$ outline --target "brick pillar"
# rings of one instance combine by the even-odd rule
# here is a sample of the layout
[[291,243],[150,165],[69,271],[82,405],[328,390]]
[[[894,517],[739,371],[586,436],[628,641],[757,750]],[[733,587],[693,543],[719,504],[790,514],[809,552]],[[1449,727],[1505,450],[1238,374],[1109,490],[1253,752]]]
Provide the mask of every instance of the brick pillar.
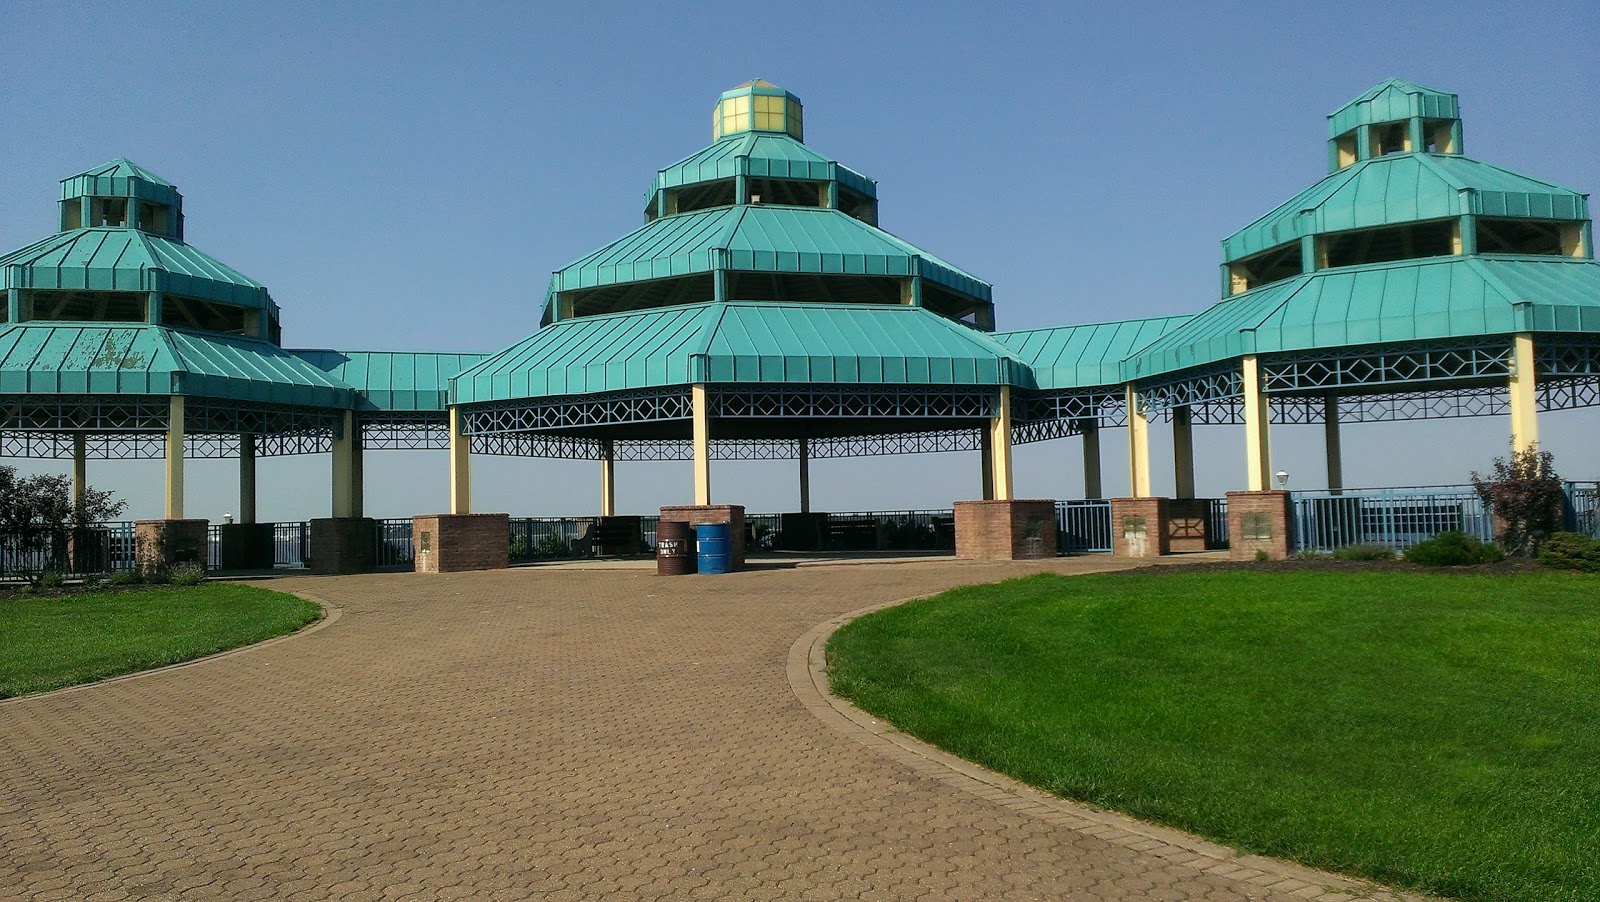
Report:
[[203,519],[159,519],[135,521],[135,554],[136,568],[141,575],[158,575],[166,572],[175,566],[183,564],[197,564],[203,567],[207,564],[208,521]]
[[745,560],[745,508],[741,505],[698,505],[694,506],[669,506],[660,508],[660,521],[686,522],[692,525],[729,522],[731,535],[731,569],[736,571],[744,568]]
[[504,569],[509,567],[509,513],[489,514],[441,514],[414,516],[412,537],[415,571],[437,573],[473,570]]
[[1058,553],[1056,503],[1052,500],[986,500],[955,502],[954,511],[957,558],[971,560],[1030,560],[1055,558]]
[[309,570],[315,574],[329,575],[373,572],[376,568],[376,524],[375,519],[360,517],[312,518],[310,526]]
[[1162,556],[1170,553],[1169,509],[1170,499],[1162,497],[1112,498],[1111,505],[1113,555],[1118,557],[1141,558]]
[[1257,551],[1265,551],[1269,559],[1280,560],[1289,557],[1292,541],[1292,507],[1289,493],[1283,490],[1227,492],[1230,551],[1230,560],[1255,560]]

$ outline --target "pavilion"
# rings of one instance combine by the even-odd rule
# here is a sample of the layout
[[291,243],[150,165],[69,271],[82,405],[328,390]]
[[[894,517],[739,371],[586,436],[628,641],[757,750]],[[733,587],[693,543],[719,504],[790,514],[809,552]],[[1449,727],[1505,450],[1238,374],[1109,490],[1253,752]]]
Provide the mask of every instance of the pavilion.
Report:
[[[89,457],[162,456],[168,465],[166,518],[142,526],[155,556],[192,544],[196,521],[183,519],[183,458],[238,457],[241,495],[233,561],[257,561],[263,538],[253,526],[256,456],[329,452],[334,476],[328,518],[313,522],[314,563],[333,572],[370,566],[371,522],[361,515],[363,449],[448,448],[452,510],[418,523],[418,566],[447,569],[506,542],[505,517],[473,515],[470,458],[473,453],[598,460],[602,517],[616,516],[615,463],[643,459],[693,460],[693,505],[662,510],[673,519],[739,521],[742,507],[713,501],[712,461],[737,458],[798,460],[802,516],[809,513],[810,459],[961,449],[981,451],[984,499],[955,504],[958,553],[972,558],[1054,554],[1055,502],[1018,499],[1010,461],[1015,443],[1081,436],[1087,495],[1100,496],[1101,429],[1126,428],[1131,497],[1112,502],[1118,553],[1150,555],[1206,543],[1194,490],[1193,426],[1232,425],[1246,434],[1243,491],[1229,494],[1234,555],[1288,553],[1287,493],[1271,489],[1270,424],[1322,423],[1330,489],[1342,487],[1341,424],[1432,417],[1507,415],[1516,448],[1537,444],[1537,411],[1600,404],[1600,282],[1586,195],[1466,157],[1457,97],[1391,78],[1329,115],[1329,175],[1223,241],[1220,299],[1198,314],[998,333],[990,284],[880,228],[876,181],[804,144],[804,109],[795,95],[758,79],[724,93],[713,108],[713,144],[657,172],[645,200],[643,226],[552,274],[536,332],[494,355],[282,349],[278,306],[264,287],[186,243],[181,196],[172,184],[123,159],[63,180],[58,233],[0,258],[7,300],[0,324],[0,455],[71,458],[79,487]],[[1173,429],[1175,499],[1152,498],[1149,429],[1158,420]]]

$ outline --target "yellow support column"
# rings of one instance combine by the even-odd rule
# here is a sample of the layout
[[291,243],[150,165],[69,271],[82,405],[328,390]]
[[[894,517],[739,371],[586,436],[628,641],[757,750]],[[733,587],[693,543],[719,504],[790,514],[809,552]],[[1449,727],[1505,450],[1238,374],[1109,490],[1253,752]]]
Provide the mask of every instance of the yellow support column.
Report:
[[171,520],[184,518],[184,502],[185,400],[182,395],[172,395],[169,404],[169,420],[165,456],[166,497],[165,502],[165,518]]
[[711,496],[709,407],[707,388],[704,383],[696,383],[691,387],[693,412],[694,488],[695,505],[704,506],[711,504]]
[[1328,489],[1331,494],[1341,494],[1343,487],[1342,448],[1337,398],[1329,397],[1324,399],[1324,425],[1325,455]]
[[1514,338],[1511,373],[1509,383],[1509,402],[1511,419],[1512,445],[1514,451],[1521,452],[1534,448],[1538,443],[1537,416],[1536,373],[1533,337],[1531,333],[1519,333]]
[[810,458],[809,445],[809,439],[802,437],[799,441],[799,513],[810,513],[811,505],[809,469]]
[[459,515],[471,513],[470,492],[470,448],[469,439],[462,431],[461,413],[458,407],[451,407],[449,411],[449,458],[450,480],[450,513]]
[[1129,497],[1151,497],[1151,478],[1147,410],[1142,396],[1133,385],[1129,383],[1125,390],[1127,414],[1130,485]]
[[601,508],[600,515],[604,517],[616,516],[616,497],[614,443],[609,439],[602,439],[601,444]]
[[993,500],[1008,501],[1013,499],[1013,476],[1011,435],[1012,421],[1010,404],[1011,390],[1009,385],[1002,385],[999,392],[999,414],[990,420],[990,453],[992,472]]
[[993,453],[993,431],[985,428],[980,435],[980,455],[981,485],[980,494],[982,500],[995,500]]
[[1174,497],[1181,499],[1191,499],[1195,497],[1195,473],[1192,432],[1192,416],[1190,407],[1186,405],[1174,408],[1172,420],[1175,488]]
[[331,517],[346,518],[357,516],[354,510],[354,441],[354,415],[352,411],[344,411],[341,416],[340,433],[333,438],[331,455],[332,479]]
[[1243,409],[1246,443],[1247,489],[1251,491],[1266,491],[1271,487],[1270,460],[1270,442],[1267,398],[1261,388],[1258,360],[1255,355],[1246,355],[1242,361]]
[[256,522],[256,443],[254,435],[242,434],[239,439],[239,509],[238,522],[244,524],[252,524]]

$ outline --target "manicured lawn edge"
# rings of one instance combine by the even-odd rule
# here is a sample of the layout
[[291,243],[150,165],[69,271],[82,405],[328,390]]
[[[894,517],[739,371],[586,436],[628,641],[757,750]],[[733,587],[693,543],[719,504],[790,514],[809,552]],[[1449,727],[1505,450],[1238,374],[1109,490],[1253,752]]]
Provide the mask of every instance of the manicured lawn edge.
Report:
[[[1571,665],[1597,633],[1599,579],[1544,573],[1513,575],[1404,573],[1355,574],[1365,593],[1328,602],[1356,608],[1339,617],[1317,607],[1254,594],[1216,622],[1185,620],[1207,612],[1180,588],[1181,570],[1088,577],[1035,577],[998,585],[968,587],[863,616],[840,628],[828,645],[829,677],[835,694],[929,744],[1065,797],[1126,812],[1240,848],[1382,882],[1470,898],[1589,899],[1594,876],[1583,871],[1591,840],[1580,828],[1547,831],[1535,820],[1593,817],[1600,807],[1574,802],[1569,793],[1594,793],[1578,769],[1600,737],[1581,712],[1596,689],[1591,658],[1588,680]],[[1378,785],[1359,803],[1388,818],[1393,807],[1415,802],[1427,815],[1406,824],[1438,825],[1459,832],[1463,841],[1473,840],[1477,826],[1450,820],[1452,805],[1487,805],[1491,812],[1479,818],[1501,834],[1483,833],[1484,850],[1476,860],[1453,860],[1462,848],[1420,842],[1400,851],[1418,854],[1426,866],[1416,870],[1384,858],[1395,850],[1379,836],[1340,851],[1313,823],[1306,843],[1218,828],[1212,816],[1262,792],[1255,781],[1271,779],[1273,767],[1247,759],[1230,765],[1236,749],[1221,741],[1214,762],[1181,760],[1188,735],[1155,717],[1152,733],[1175,732],[1145,749],[1128,747],[1129,771],[1159,771],[1170,784],[1131,789],[1116,784],[1116,768],[1093,771],[1087,785],[1073,781],[1071,756],[1083,752],[1069,743],[1034,762],[993,736],[1004,729],[1007,700],[987,698],[963,683],[963,657],[988,663],[999,680],[1016,678],[1004,664],[1036,641],[1050,651],[1056,637],[1027,629],[1006,631],[1017,606],[1032,608],[1051,602],[1038,591],[1040,579],[1058,588],[1073,585],[1090,594],[1120,585],[1167,593],[1176,621],[1159,623],[1167,638],[1126,629],[1151,613],[1124,600],[1099,606],[1100,629],[1125,630],[1110,643],[1112,667],[1092,677],[1111,686],[1127,679],[1136,695],[1160,699],[1185,678],[1184,666],[1238,666],[1221,671],[1231,679],[1256,667],[1261,654],[1274,680],[1284,678],[1277,668],[1298,655],[1327,657],[1329,666],[1305,671],[1318,679],[1351,671],[1326,686],[1290,687],[1290,700],[1306,689],[1312,697],[1387,685],[1359,672],[1362,650],[1424,652],[1449,666],[1430,669],[1402,654],[1365,669],[1390,671],[1431,709],[1432,693],[1444,692],[1443,713],[1402,711],[1402,722],[1418,717],[1425,728],[1422,744],[1392,724],[1378,723],[1372,760],[1388,768],[1387,750],[1399,752],[1398,767],[1426,764],[1427,754],[1436,753],[1464,771],[1460,782]],[[1314,805],[1302,805],[1303,797],[1360,789],[1361,774],[1348,772],[1368,753],[1360,738],[1323,748],[1291,742],[1312,712],[1288,712],[1261,725],[1245,717],[1243,727],[1261,730],[1269,746],[1289,757],[1295,769],[1329,772],[1328,787],[1308,778],[1282,794],[1288,809],[1263,815],[1264,823],[1299,828],[1319,815]],[[1213,660],[1202,654],[1190,661],[1161,661],[1161,640],[1185,649],[1197,621],[1247,651],[1242,661]],[[910,628],[886,639],[894,664],[862,677],[873,666],[846,659],[864,647],[853,638],[898,621],[924,631],[909,639]],[[1515,728],[1506,737],[1489,732],[1481,741],[1471,736],[1474,725],[1454,724],[1449,695],[1465,691],[1470,701],[1494,706],[1492,727],[1505,720]],[[1209,580],[1250,580],[1275,590],[1300,589],[1304,580],[1345,575],[1195,573]],[[1071,727],[1093,742],[1126,742],[1126,735],[1101,732],[1105,719],[1126,715],[1136,722],[1150,712],[1097,711]],[[1536,672],[1527,699],[1472,684],[1472,675],[1485,667],[1496,678]],[[1170,797],[1215,781],[1219,804],[1197,815],[1170,804]],[[1201,690],[1194,708],[1226,725],[1234,715],[1227,691],[1214,698]],[[1443,590],[1426,593],[1401,618],[1393,593],[1420,580]],[[1275,651],[1272,618],[1287,612],[1307,621],[1291,618],[1298,645]],[[1044,725],[1032,724],[1033,739],[1056,740],[1047,712],[1036,717],[1038,698],[1023,699],[1024,721],[1043,719]],[[1332,712],[1345,720],[1334,735],[1359,737],[1361,704]],[[1356,639],[1353,658],[1324,646],[1348,633]],[[1543,649],[1537,640],[1547,627],[1565,636],[1559,645]],[[1538,586],[1568,592],[1561,600],[1527,593]],[[1506,872],[1497,872],[1496,849],[1517,860]],[[1463,799],[1437,798],[1440,787],[1459,789]],[[1559,683],[1571,696],[1538,694]],[[956,646],[961,652],[938,657],[939,643]],[[1364,829],[1358,818],[1344,822],[1338,828]],[[1522,838],[1535,848],[1511,855]],[[1236,695],[1262,691],[1245,681]],[[1217,774],[1206,773],[1208,763],[1221,766]],[[1021,591],[1025,600],[1007,599]]]
[[192,587],[153,586],[137,589],[51,595],[0,594],[0,702],[183,666],[305,632],[328,622],[328,612],[319,602],[297,595],[235,583],[211,582]]

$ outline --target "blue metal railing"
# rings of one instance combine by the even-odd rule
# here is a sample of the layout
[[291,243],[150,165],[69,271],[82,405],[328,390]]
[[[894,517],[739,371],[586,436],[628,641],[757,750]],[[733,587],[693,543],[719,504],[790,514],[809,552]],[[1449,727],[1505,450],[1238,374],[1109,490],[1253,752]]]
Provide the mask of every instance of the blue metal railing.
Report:
[[1352,490],[1336,494],[1325,492],[1291,492],[1293,507],[1293,539],[1296,550],[1327,554],[1340,547],[1356,545],[1379,545],[1401,551],[1446,531],[1461,531],[1487,542],[1494,538],[1494,518],[1477,494],[1468,487],[1441,487],[1409,490]]
[[1594,537],[1600,537],[1600,482],[1578,483],[1567,483],[1566,489],[1567,501],[1565,512],[1565,528],[1569,531],[1585,534]]
[[1227,548],[1229,544],[1228,505],[1227,498],[1210,499],[1210,506],[1208,518],[1208,542],[1210,548]]
[[413,564],[413,523],[412,518],[375,519],[375,531],[374,566],[379,569],[410,569]]
[[1112,526],[1111,503],[1107,499],[1057,502],[1058,554],[1107,553],[1112,552]]

